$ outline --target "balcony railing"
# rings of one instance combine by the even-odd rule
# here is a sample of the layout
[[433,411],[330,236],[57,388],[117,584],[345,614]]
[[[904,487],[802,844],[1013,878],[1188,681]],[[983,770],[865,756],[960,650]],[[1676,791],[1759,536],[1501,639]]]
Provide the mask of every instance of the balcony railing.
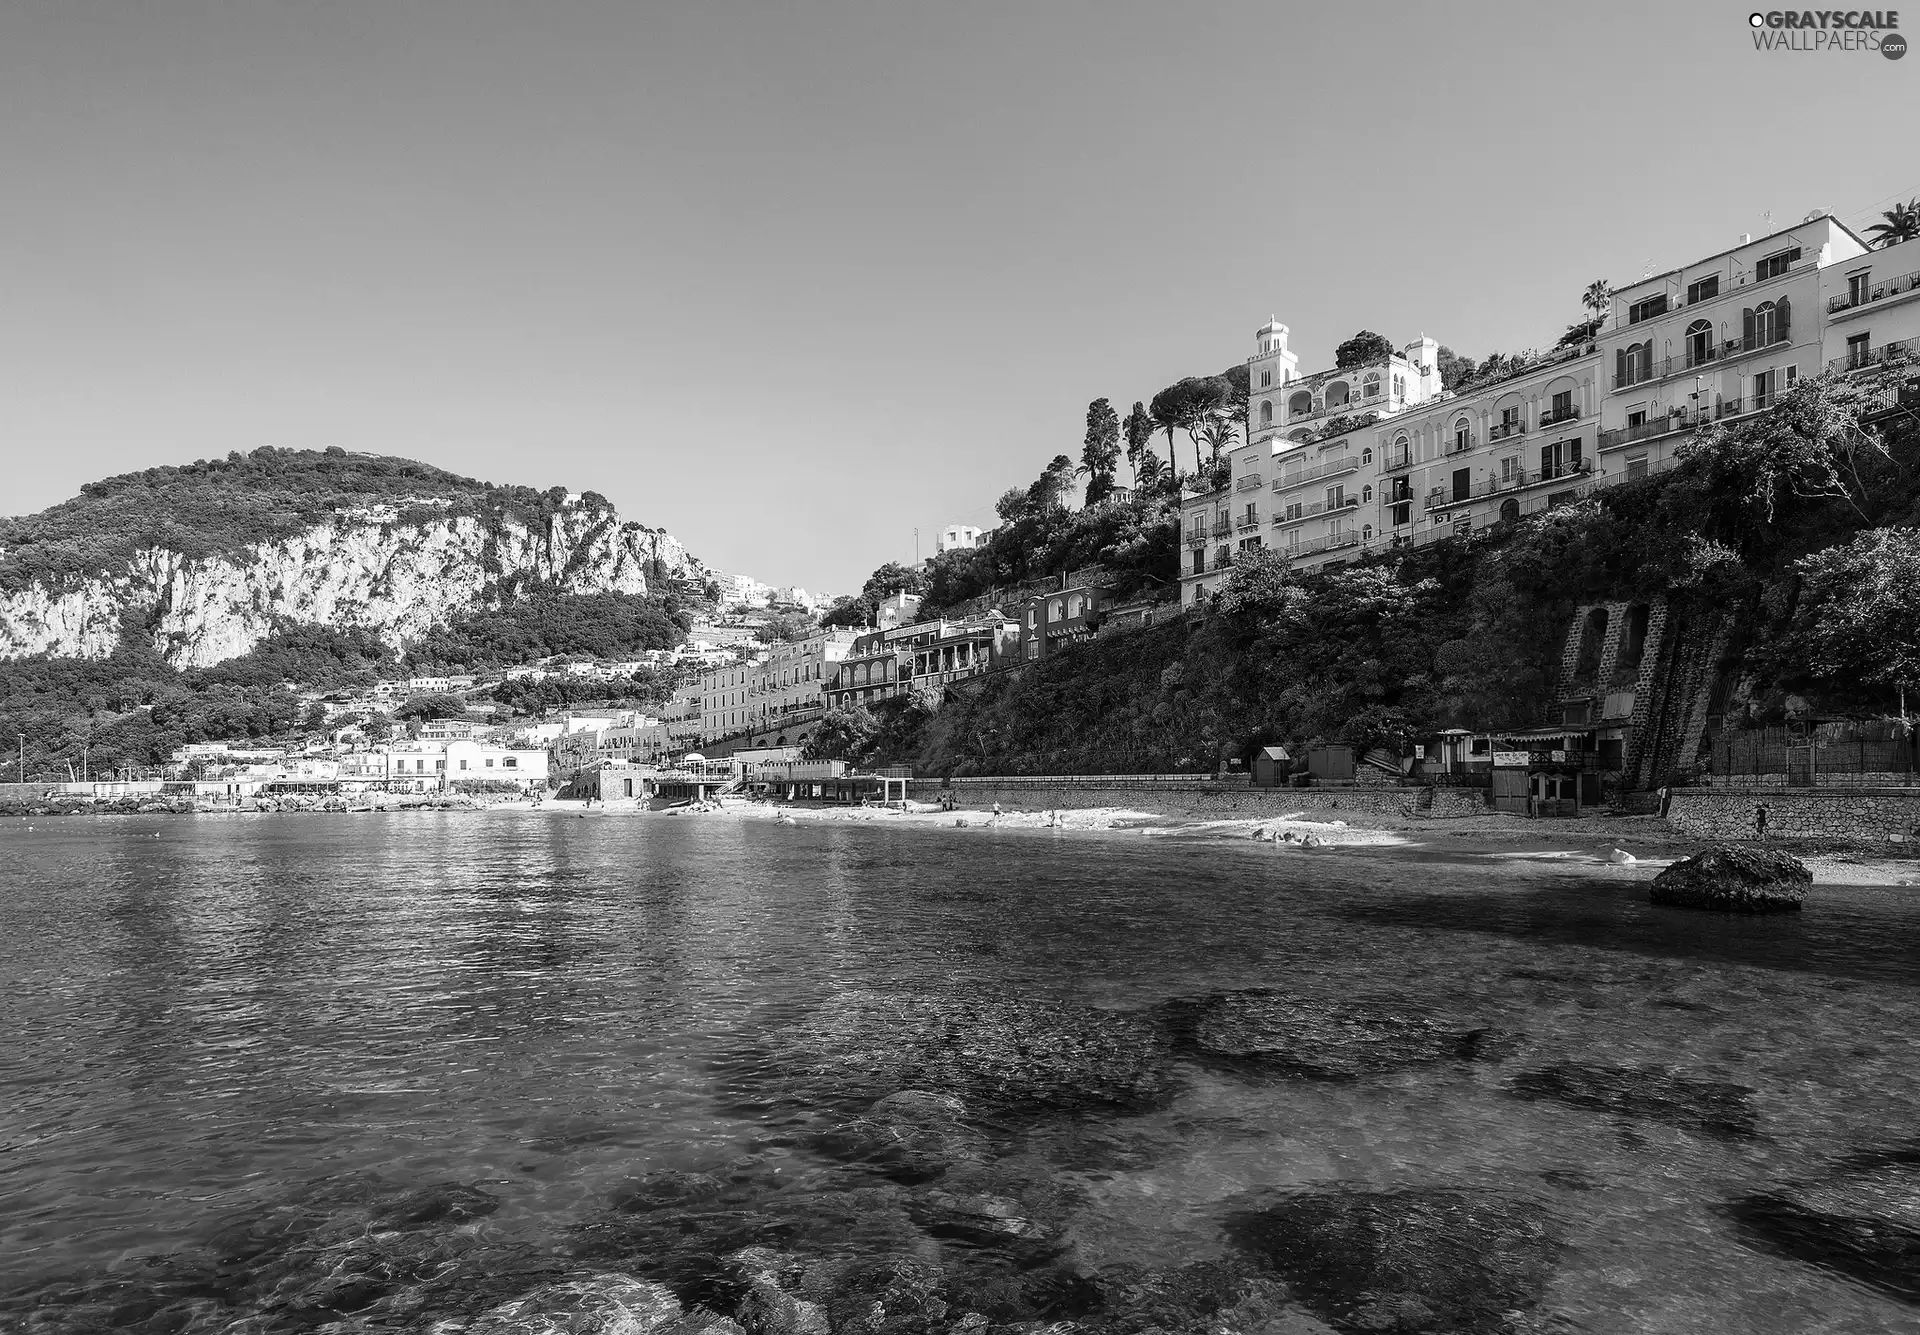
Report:
[[1288,545],[1280,549],[1290,558],[1295,558],[1317,554],[1321,552],[1355,546],[1361,544],[1361,533],[1357,530],[1348,530],[1340,533],[1325,535],[1308,542]]
[[1688,429],[1707,419],[1707,413],[1694,414],[1684,410],[1652,418],[1637,424],[1599,432],[1599,448],[1603,450],[1638,441],[1650,439]]
[[1563,422],[1580,420],[1581,410],[1577,407],[1570,407],[1562,410],[1549,410],[1541,415],[1540,425],[1543,429]]
[[1204,547],[1210,540],[1207,529],[1203,528],[1189,530],[1186,536],[1186,546],[1198,548]]
[[1356,470],[1359,466],[1357,456],[1347,454],[1319,465],[1288,472],[1272,481],[1272,490],[1278,492],[1324,479],[1341,476]]
[[1850,353],[1844,357],[1833,359],[1826,364],[1829,371],[1852,371],[1864,369],[1920,352],[1920,340],[1906,340],[1890,343],[1858,353]]
[[1470,452],[1475,446],[1476,442],[1471,433],[1467,433],[1463,436],[1457,436],[1448,442],[1446,453],[1455,454]]
[[[1430,511],[1449,508],[1492,495],[1521,491],[1537,485],[1569,478],[1582,478],[1592,474],[1594,466],[1591,459],[1583,459],[1576,465],[1564,465],[1543,469],[1517,469],[1508,474],[1484,478],[1474,482],[1464,492],[1452,487],[1435,488],[1429,491],[1423,501],[1422,510]],[[1405,503],[1405,497],[1397,501],[1389,499],[1388,504]]]
[[1722,399],[1717,405],[1714,414],[1717,420],[1733,416],[1741,415],[1744,411],[1742,398]]
[[1240,515],[1236,521],[1236,527],[1242,532],[1257,528],[1260,522],[1256,512]]
[[1858,296],[1853,292],[1830,299],[1827,310],[1829,315],[1900,295],[1920,288],[1920,270],[1881,282],[1868,284]]
[[1358,496],[1349,496],[1332,505],[1323,501],[1297,507],[1290,512],[1275,516],[1273,526],[1277,528],[1290,526],[1326,513],[1338,513],[1359,508]]
[[1701,367],[1743,354],[1793,342],[1790,332],[1763,337],[1730,339],[1721,344],[1689,348],[1681,353],[1652,359],[1644,375],[1636,367],[1625,374],[1612,377],[1612,388],[1619,390],[1689,372]]
[[1211,532],[1214,537],[1222,537],[1229,536],[1232,530],[1231,521],[1224,519],[1219,519],[1214,522],[1211,528]]
[[1524,434],[1526,430],[1524,422],[1518,419],[1501,421],[1489,428],[1488,437],[1490,442],[1506,439],[1519,434]]
[[1245,491],[1258,489],[1263,483],[1262,475],[1256,473],[1248,473],[1236,481],[1236,490]]

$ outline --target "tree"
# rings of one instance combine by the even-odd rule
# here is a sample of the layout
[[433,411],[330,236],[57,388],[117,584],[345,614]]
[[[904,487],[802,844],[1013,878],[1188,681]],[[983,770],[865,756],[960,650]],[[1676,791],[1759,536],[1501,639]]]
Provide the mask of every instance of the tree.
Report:
[[1474,359],[1457,354],[1449,347],[1442,345],[1437,348],[1436,361],[1443,389],[1454,390],[1459,386],[1474,379],[1480,368]]
[[1109,401],[1103,397],[1089,403],[1080,473],[1089,476],[1088,503],[1093,503],[1111,491],[1120,456],[1120,422]]
[[1893,209],[1883,212],[1881,221],[1870,226],[1867,230],[1872,245],[1881,248],[1920,238],[1920,197],[1903,204],[1896,204]]
[[1142,474],[1143,461],[1151,456],[1151,440],[1156,424],[1141,401],[1136,401],[1123,424],[1126,446],[1126,456],[1137,486],[1143,481]]
[[464,717],[466,712],[466,703],[460,695],[449,693],[423,693],[411,697],[394,711],[393,717],[402,720],[416,720],[423,721]]
[[1847,545],[1831,547],[1800,559],[1794,566],[1803,583],[1789,640],[1813,675],[1829,678],[1851,678],[1874,685],[1893,686],[1899,691],[1901,717],[1907,716],[1906,693],[1908,686],[1920,686],[1920,528],[1896,526],[1861,531]]
[[805,639],[816,632],[817,625],[813,617],[805,612],[793,611],[771,613],[754,632],[754,637],[757,642],[765,644],[791,642]]
[[1372,331],[1364,329],[1337,346],[1335,353],[1336,369],[1347,370],[1385,360],[1394,354],[1395,348],[1384,336]]
[[829,709],[803,746],[802,757],[808,760],[840,760],[856,764],[866,759],[881,729],[879,721],[865,705],[857,703],[849,707]]
[[1149,410],[1155,424],[1168,432],[1170,459],[1173,452],[1173,429],[1185,430],[1193,444],[1197,471],[1202,465],[1200,450],[1201,431],[1206,422],[1224,410],[1231,396],[1231,387],[1222,376],[1184,378],[1155,395]]
[[1041,512],[1063,508],[1065,503],[1063,498],[1071,489],[1076,470],[1070,457],[1058,454],[1029,488],[1028,495],[1031,508]]
[[1613,289],[1606,280],[1600,279],[1593,282],[1586,288],[1581,297],[1582,306],[1589,312],[1590,318],[1597,322],[1602,322],[1610,309],[1613,297]]
[[1236,553],[1230,570],[1217,595],[1216,607],[1222,614],[1258,617],[1277,615],[1306,594],[1289,580],[1289,563],[1283,554],[1264,548],[1249,552]]
[[823,627],[859,628],[869,624],[881,604],[898,593],[921,595],[926,591],[927,581],[924,571],[904,566],[896,562],[888,562],[877,568],[866,580],[859,595],[843,601],[839,599],[820,620]]
[[1239,434],[1239,420],[1223,413],[1209,418],[1202,424],[1200,435],[1211,448],[1213,461],[1217,463],[1223,451],[1231,448]]

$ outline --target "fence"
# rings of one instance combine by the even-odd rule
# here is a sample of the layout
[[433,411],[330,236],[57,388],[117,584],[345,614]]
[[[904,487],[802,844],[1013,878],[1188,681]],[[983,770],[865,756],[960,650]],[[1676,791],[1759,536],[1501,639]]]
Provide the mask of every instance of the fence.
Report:
[[1715,784],[1757,784],[1791,787],[1871,787],[1920,783],[1920,754],[1916,754],[1916,736],[1894,720],[1881,723],[1816,725],[1809,728],[1767,728],[1727,734],[1713,738],[1710,749],[1711,781]]

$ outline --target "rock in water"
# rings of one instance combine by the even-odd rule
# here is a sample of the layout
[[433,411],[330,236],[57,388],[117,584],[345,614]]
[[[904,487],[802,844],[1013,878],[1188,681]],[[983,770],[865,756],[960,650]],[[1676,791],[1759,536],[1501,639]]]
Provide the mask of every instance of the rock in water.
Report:
[[680,1303],[669,1290],[619,1273],[603,1273],[545,1285],[483,1313],[468,1326],[465,1335],[653,1335],[683,1315]]
[[1850,1278],[1906,1303],[1920,1304],[1920,1163],[1897,1158],[1842,1173],[1822,1182],[1743,1196],[1729,1203],[1726,1210],[1746,1243]]
[[1511,1332],[1514,1317],[1537,1305],[1563,1248],[1554,1219],[1536,1204],[1487,1192],[1439,1189],[1392,1191],[1326,1189],[1314,1191],[1232,1212],[1224,1223],[1229,1240],[1285,1278],[1295,1297],[1341,1330],[1412,1332]]
[[1136,1016],[1033,998],[849,990],[800,1021],[766,1036],[766,1049],[744,1063],[739,1093],[820,1106],[872,1100],[907,1088],[957,1097],[982,1113],[1107,1106],[1134,1107],[1163,1102],[1173,1087],[1165,1036],[1155,1024]]
[[965,1108],[959,1099],[910,1089],[878,1100],[864,1115],[852,1118],[812,1137],[812,1148],[843,1162],[867,1164],[894,1180],[911,1183],[934,1179],[958,1162],[986,1157],[985,1139],[965,1124]]
[[1606,858],[1608,863],[1616,865],[1628,865],[1637,863],[1638,859],[1633,855],[1619,848],[1610,848]]
[[1544,1100],[1658,1122],[1719,1139],[1747,1138],[1755,1135],[1755,1118],[1750,1103],[1752,1090],[1731,1083],[1691,1080],[1661,1069],[1592,1066],[1568,1063],[1520,1074],[1513,1082],[1512,1093],[1527,1100]]
[[1512,1036],[1501,1031],[1455,1023],[1390,1001],[1327,1001],[1256,989],[1214,995],[1169,1006],[1172,1027],[1183,1043],[1204,1057],[1232,1066],[1325,1079],[1347,1079],[1418,1064],[1455,1060],[1498,1060],[1512,1045]]
[[1656,905],[1757,914],[1800,910],[1805,895],[1812,882],[1811,872],[1797,859],[1780,851],[1717,846],[1680,861],[1660,872],[1651,884],[1650,901]]

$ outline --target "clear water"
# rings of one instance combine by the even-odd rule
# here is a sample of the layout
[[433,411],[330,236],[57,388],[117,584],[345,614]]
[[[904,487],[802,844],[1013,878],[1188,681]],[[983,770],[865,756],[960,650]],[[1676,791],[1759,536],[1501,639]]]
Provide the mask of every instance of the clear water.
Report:
[[[0,1329],[54,1279],[122,1270],[319,1179],[373,1172],[394,1183],[475,1182],[503,1201],[483,1229],[564,1259],[574,1225],[604,1211],[608,1191],[634,1174],[764,1155],[807,1156],[717,1089],[745,1039],[852,989],[1046,998],[1130,1011],[1209,991],[1268,986],[1310,998],[1376,997],[1517,1032],[1522,1046],[1502,1061],[1422,1065],[1343,1082],[1249,1077],[1181,1060],[1172,1104],[1140,1113],[1063,1114],[1018,1128],[1021,1161],[1046,1164],[1078,1193],[1063,1266],[1174,1265],[1223,1252],[1221,1203],[1251,1190],[1327,1183],[1490,1188],[1544,1204],[1567,1222],[1569,1246],[1538,1309],[1552,1329],[1605,1332],[1914,1330],[1920,1309],[1835,1272],[1751,1248],[1719,1208],[1740,1194],[1823,1178],[1842,1157],[1910,1142],[1920,1081],[1920,897],[1898,889],[1822,887],[1804,915],[1747,921],[1649,908],[1643,868],[1576,867],[1415,848],[1316,853],[1106,834],[474,813],[0,822],[0,1282]],[[1561,1063],[1656,1067],[1751,1088],[1758,1135],[1732,1139],[1509,1093],[1516,1074]]]

